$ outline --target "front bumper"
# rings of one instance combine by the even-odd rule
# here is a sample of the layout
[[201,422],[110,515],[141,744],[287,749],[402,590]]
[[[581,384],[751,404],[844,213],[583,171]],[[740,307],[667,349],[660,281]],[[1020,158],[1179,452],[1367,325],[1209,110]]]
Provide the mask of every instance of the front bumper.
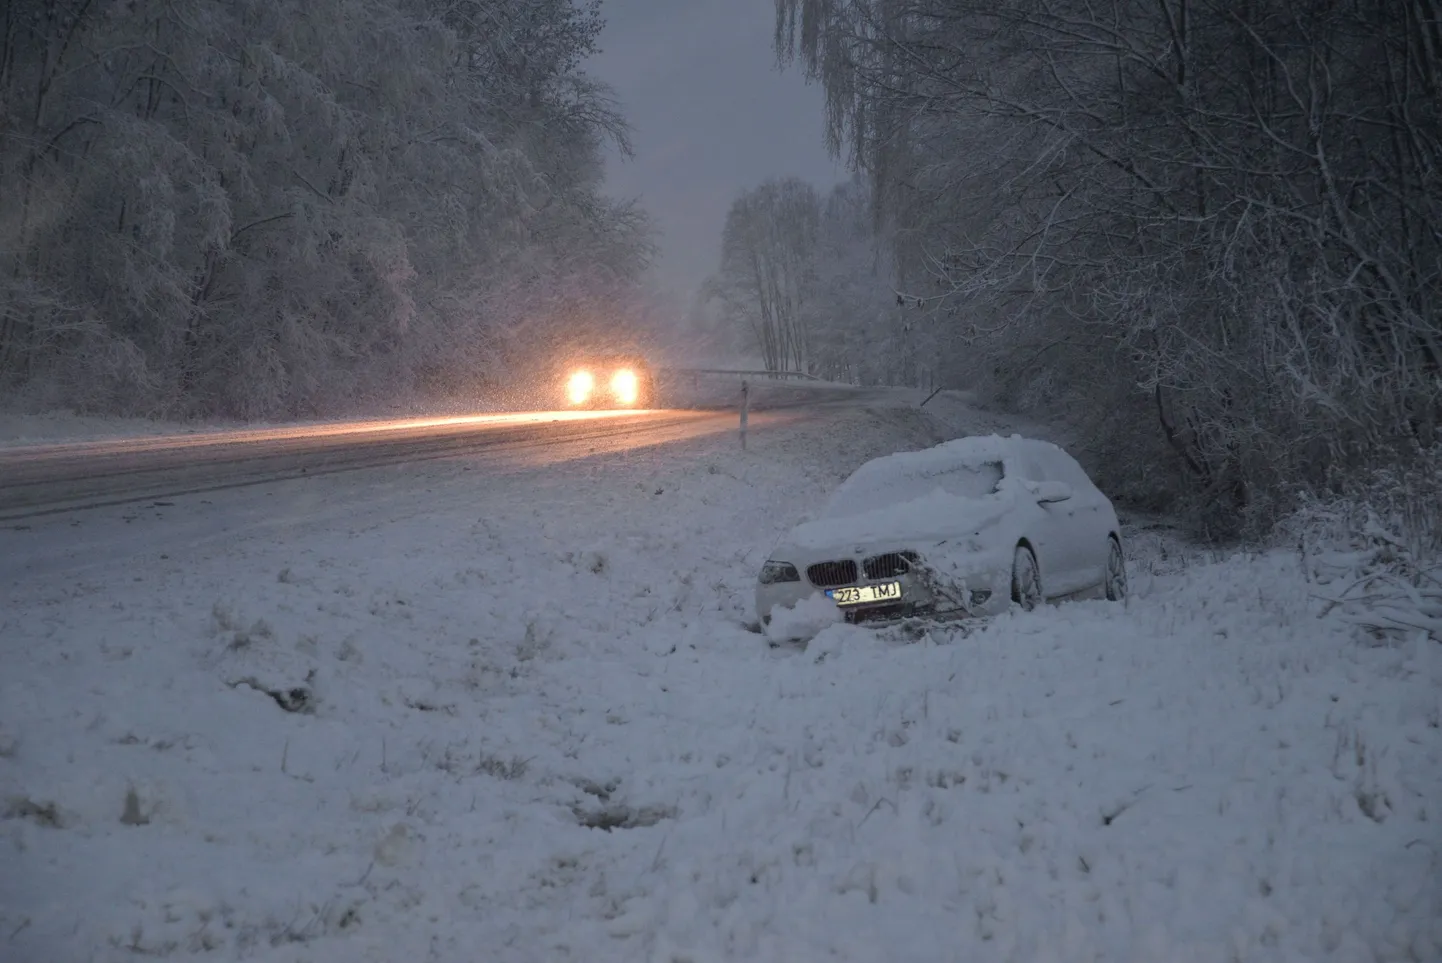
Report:
[[[816,595],[824,595],[826,590],[815,586],[803,577],[800,581],[767,584],[758,584],[756,592],[756,613],[762,624],[769,624],[774,608],[790,608]],[[901,581],[902,597],[900,602],[886,602],[844,607],[848,621],[857,621],[862,614],[887,609],[905,608],[909,610],[929,610],[935,607],[935,598],[923,581],[916,574],[902,574],[896,578],[878,581]],[[858,585],[874,584],[868,580],[850,584]]]
[[[1010,572],[1003,575],[979,572],[956,583],[941,584],[929,570],[919,569],[890,579],[862,580],[847,584],[860,586],[896,580],[901,582],[902,596],[900,600],[841,607],[848,623],[880,626],[912,618],[964,618],[994,615],[1006,610],[1010,604]],[[762,625],[770,624],[773,609],[789,608],[826,590],[809,583],[804,575],[800,581],[766,584],[758,583],[756,591],[756,614]]]

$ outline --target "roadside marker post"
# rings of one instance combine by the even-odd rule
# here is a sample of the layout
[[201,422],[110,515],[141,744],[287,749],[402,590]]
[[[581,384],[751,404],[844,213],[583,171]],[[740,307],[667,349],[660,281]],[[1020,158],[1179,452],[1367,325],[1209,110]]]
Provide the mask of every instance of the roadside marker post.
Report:
[[746,450],[747,440],[747,433],[749,414],[749,382],[743,379],[741,389],[742,394],[740,416],[740,440],[742,449]]

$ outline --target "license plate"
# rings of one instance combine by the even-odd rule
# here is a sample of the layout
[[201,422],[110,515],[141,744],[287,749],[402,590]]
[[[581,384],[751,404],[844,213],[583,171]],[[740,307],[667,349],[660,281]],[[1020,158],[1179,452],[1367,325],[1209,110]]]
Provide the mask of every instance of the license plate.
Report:
[[841,606],[846,606],[899,600],[902,596],[902,588],[899,580],[871,585],[845,587],[827,590],[826,595]]

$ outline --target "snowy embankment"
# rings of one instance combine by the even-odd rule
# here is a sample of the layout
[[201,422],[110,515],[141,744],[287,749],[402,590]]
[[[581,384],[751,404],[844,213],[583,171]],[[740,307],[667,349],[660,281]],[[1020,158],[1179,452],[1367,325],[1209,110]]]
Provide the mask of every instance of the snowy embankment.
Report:
[[149,419],[78,415],[68,412],[54,412],[46,414],[24,414],[0,412],[0,448],[19,446],[105,440],[123,437],[197,434],[237,426],[219,423],[164,422]]
[[35,580],[2,588],[0,630],[0,958],[10,963],[157,958],[322,963],[492,961],[1086,961],[1439,960],[1442,950],[1442,646],[1421,642],[1368,648],[1318,608],[1292,554],[1205,560],[1153,535],[1138,539],[1130,604],[1081,603],[1003,617],[974,633],[936,632],[911,645],[846,626],[829,627],[805,649],[772,649],[747,629],[753,575],[774,538],[866,457],[938,440],[914,413],[829,411],[820,421],[755,433],[744,454],[729,436],[487,478],[434,464],[385,512],[255,534],[215,552],[160,546],[123,570]]

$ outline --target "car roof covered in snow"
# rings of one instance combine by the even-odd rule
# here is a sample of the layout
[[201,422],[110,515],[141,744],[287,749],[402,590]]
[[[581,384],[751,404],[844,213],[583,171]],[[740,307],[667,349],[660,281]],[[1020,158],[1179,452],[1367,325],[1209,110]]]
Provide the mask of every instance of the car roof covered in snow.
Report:
[[[951,528],[981,528],[1016,504],[1011,489],[1038,453],[1053,452],[1069,458],[1057,445],[1018,436],[989,435],[960,438],[924,450],[891,454],[863,464],[834,491],[817,518],[799,525],[790,533],[790,544],[813,549],[844,541],[866,542],[889,538],[910,538],[937,531],[937,519],[946,518]],[[999,469],[979,471],[958,485],[958,472],[1012,463],[1006,475]]]
[[843,483],[843,487],[862,486],[892,482],[899,478],[922,478],[951,471],[958,467],[1017,459],[1040,449],[1065,454],[1064,450],[1051,443],[1023,437],[1017,434],[1002,436],[993,434],[963,437],[918,451],[899,452],[874,459],[862,465]]
[[852,514],[829,514],[798,524],[782,544],[808,551],[843,545],[870,545],[891,541],[915,542],[982,529],[1001,518],[1018,503],[1013,492],[1003,491],[988,498],[968,498],[936,489],[913,497]]

